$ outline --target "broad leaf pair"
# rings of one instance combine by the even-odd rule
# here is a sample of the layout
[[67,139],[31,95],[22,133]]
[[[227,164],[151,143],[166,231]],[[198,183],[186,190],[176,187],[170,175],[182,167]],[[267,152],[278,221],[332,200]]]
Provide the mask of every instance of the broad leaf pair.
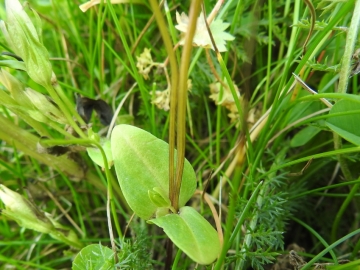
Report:
[[[129,125],[117,125],[112,132],[111,142],[105,140],[104,145],[109,164],[114,164],[119,184],[126,199],[132,210],[141,218],[164,229],[169,238],[194,261],[201,264],[209,264],[215,260],[220,252],[221,248],[217,232],[194,208],[185,206],[195,192],[196,186],[196,175],[189,162],[185,159],[184,170],[179,199],[179,212],[175,213],[170,203],[169,194],[169,148],[168,144],[143,130]],[[98,165],[103,166],[99,152],[89,149],[88,154]]]

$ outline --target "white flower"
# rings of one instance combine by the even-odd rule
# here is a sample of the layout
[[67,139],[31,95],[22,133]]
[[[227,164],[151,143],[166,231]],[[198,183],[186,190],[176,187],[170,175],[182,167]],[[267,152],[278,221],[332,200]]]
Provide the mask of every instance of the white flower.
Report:
[[168,111],[170,108],[170,90],[169,88],[163,91],[158,91],[160,90],[155,91],[155,96],[152,97],[152,103],[156,105],[159,109],[163,109],[164,111]]
[[[211,22],[209,26],[216,45],[219,51],[223,52],[227,50],[226,45],[226,41],[230,41],[234,40],[234,37],[228,33],[223,31],[231,24],[222,22],[222,20],[218,19]],[[193,41],[194,46],[197,46],[205,48],[210,48],[214,50],[210,37],[208,32],[203,14],[201,13],[197,21],[196,29]],[[186,33],[188,28],[189,20],[188,16],[184,12],[180,14],[176,11],[176,19],[179,24],[174,27],[183,33]],[[182,38],[179,44],[184,45],[184,38]]]
[[137,63],[136,65],[138,69],[140,74],[142,74],[145,80],[149,79],[149,77],[148,75],[151,70],[152,67],[158,64],[156,63],[154,63],[151,56],[150,49],[145,48],[143,52],[139,55],[141,56],[137,56]]

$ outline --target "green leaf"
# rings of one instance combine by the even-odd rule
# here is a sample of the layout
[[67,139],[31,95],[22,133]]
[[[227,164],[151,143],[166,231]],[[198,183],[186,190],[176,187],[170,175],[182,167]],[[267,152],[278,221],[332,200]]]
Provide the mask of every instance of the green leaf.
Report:
[[[358,126],[360,122],[360,114],[359,112],[360,108],[360,104],[357,102],[349,100],[340,100],[333,106],[329,113],[329,118],[327,119],[326,124],[330,129],[338,134],[343,138],[352,143],[356,145],[360,145],[360,130]],[[337,114],[344,114],[342,115],[335,115]]]
[[[98,165],[103,168],[105,168],[104,164],[104,160],[102,155],[99,149],[95,147],[89,147],[86,149],[89,156],[92,160],[92,161]],[[111,144],[110,140],[106,139],[101,139],[100,144],[101,144],[106,156],[108,164],[108,167],[111,168],[113,161],[111,150]]]
[[17,60],[0,60],[0,67],[8,67],[14,69],[25,71],[26,71],[26,67],[24,62],[21,62]]
[[202,217],[194,208],[185,206],[180,209],[179,214],[171,214],[158,218],[147,221],[156,225],[164,229],[164,231],[173,242],[178,247],[193,260],[198,263],[206,265],[212,263],[218,256],[221,250],[220,242],[216,231],[207,220]]
[[106,270],[115,269],[114,255],[113,251],[109,248],[98,244],[93,244],[88,246],[87,246],[80,251],[76,256],[73,262],[72,267],[73,270]]
[[309,142],[312,138],[318,134],[321,130],[320,128],[313,126],[307,126],[295,135],[292,139],[290,143],[291,147],[297,147],[302,146]]
[[[322,104],[318,101],[312,101],[308,102],[304,102],[296,104],[289,112],[288,116],[288,120],[287,123],[289,124],[294,122],[306,116],[318,111],[322,109]],[[307,92],[306,94],[302,93],[298,96],[308,96]],[[281,111],[278,112],[281,113]]]
[[[37,31],[39,28],[35,28],[29,17],[18,0],[5,0],[7,18],[6,23],[1,25],[1,29],[9,45],[19,57],[23,58],[29,77],[37,83],[45,87],[50,86],[51,84],[52,69],[47,50],[42,43]],[[38,17],[36,19],[37,27],[39,27]]]
[[156,187],[154,187],[153,190],[148,190],[148,194],[150,199],[153,203],[159,207],[170,207],[171,203],[169,198],[168,198],[166,193],[160,188]]
[[[151,201],[148,195],[148,191],[154,188],[161,188],[161,194],[165,194],[169,199],[169,183],[168,179],[169,175],[168,166],[169,153],[168,144],[149,133],[136,127],[128,125],[118,125],[113,129],[111,137],[111,147],[114,164],[118,180],[124,196],[132,210],[140,217],[144,219],[150,219],[156,212],[158,206]],[[194,171],[189,162],[185,159],[184,169],[179,200],[179,207],[184,206],[187,201],[191,198],[196,188],[196,176]]]

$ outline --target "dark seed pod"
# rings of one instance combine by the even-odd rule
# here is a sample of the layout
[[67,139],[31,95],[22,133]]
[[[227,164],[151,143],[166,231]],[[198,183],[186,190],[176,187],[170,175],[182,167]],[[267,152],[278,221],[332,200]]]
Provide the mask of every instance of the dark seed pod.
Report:
[[84,120],[87,124],[90,120],[91,116],[93,110],[95,110],[99,118],[101,123],[104,125],[109,125],[111,122],[113,115],[113,113],[111,107],[104,101],[100,99],[96,100],[84,97],[77,96],[76,103],[76,107],[77,111],[79,114]]

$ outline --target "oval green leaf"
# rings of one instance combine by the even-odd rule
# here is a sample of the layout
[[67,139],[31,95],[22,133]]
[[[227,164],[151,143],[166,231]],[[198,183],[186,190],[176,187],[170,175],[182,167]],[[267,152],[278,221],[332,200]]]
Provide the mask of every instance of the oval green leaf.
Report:
[[113,251],[109,248],[98,244],[93,244],[88,246],[87,246],[80,251],[76,256],[73,262],[72,267],[73,270],[106,270],[115,269],[114,255]]
[[[147,220],[151,218],[156,212],[158,206],[151,201],[147,192],[154,188],[158,188],[157,193],[164,194],[169,198],[169,171],[168,169],[169,165],[168,161],[169,157],[169,147],[167,143],[157,138],[148,132],[133,126],[127,125],[118,125],[113,129],[111,137],[111,147],[114,164],[118,180],[124,196],[132,210],[140,217]],[[182,207],[191,198],[195,191],[196,187],[196,176],[194,171],[189,162],[185,159],[184,169],[179,200],[179,206]]]
[[[348,100],[340,100],[333,106],[329,113],[329,117],[326,122],[326,124],[330,129],[338,134],[343,138],[352,143],[356,145],[360,145],[360,130],[358,126],[360,122],[360,103],[354,101]],[[336,114],[340,114],[343,113],[343,115],[334,115]]]
[[212,263],[218,256],[221,250],[220,242],[216,231],[204,217],[191,207],[185,206],[180,209],[179,214],[171,214],[147,221],[164,229],[164,231],[174,244],[190,257],[191,259],[200,264],[206,265]]
[[[104,168],[104,160],[102,155],[99,149],[95,147],[89,147],[86,149],[89,156],[92,160],[95,163],[101,167]],[[108,164],[108,167],[111,168],[113,161],[111,149],[111,145],[110,140],[104,139],[102,139],[100,143],[101,144],[106,156]]]

